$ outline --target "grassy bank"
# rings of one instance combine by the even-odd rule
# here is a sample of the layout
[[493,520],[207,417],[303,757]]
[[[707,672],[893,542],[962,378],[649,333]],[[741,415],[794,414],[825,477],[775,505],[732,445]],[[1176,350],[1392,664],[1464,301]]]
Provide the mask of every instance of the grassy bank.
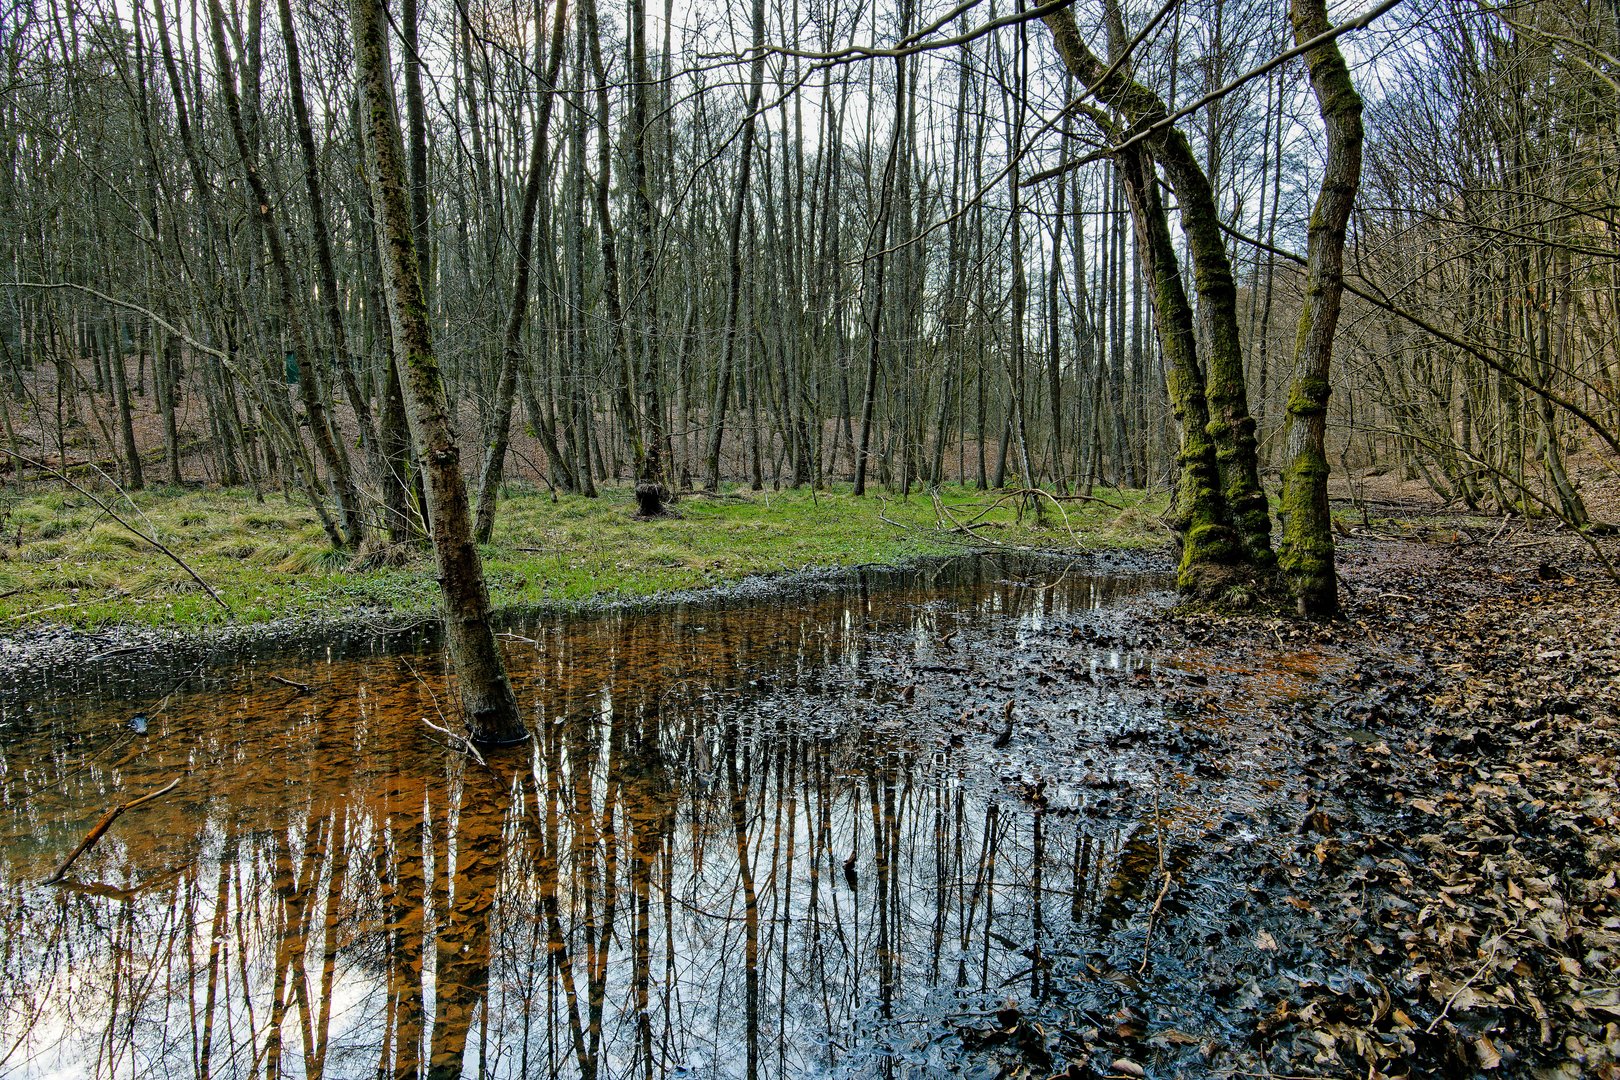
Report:
[[[688,498],[678,504],[679,519],[636,522],[628,490],[609,491],[597,499],[520,493],[502,504],[493,543],[485,549],[486,569],[496,607],[607,597],[639,597],[671,590],[728,583],[755,574],[902,560],[997,545],[1072,548],[1075,542],[1048,503],[1044,522],[972,489],[950,488],[941,500],[958,522],[978,518],[974,540],[953,529],[928,496],[854,498],[845,491],[745,493],[718,499]],[[304,503],[268,496],[258,503],[248,491],[155,489],[126,498],[115,492],[97,493],[123,518],[172,549],[230,605],[239,623],[374,607],[411,615],[432,610],[438,599],[428,551],[407,552],[403,564],[366,567],[329,547],[313,514]],[[84,494],[54,490],[0,496],[0,634],[52,623],[87,629],[119,623],[199,626],[231,619],[181,567],[120,524]],[[1135,492],[1105,492],[1108,503],[1066,502],[1069,527],[1086,548],[1155,547],[1166,539],[1156,520],[1164,499]]]

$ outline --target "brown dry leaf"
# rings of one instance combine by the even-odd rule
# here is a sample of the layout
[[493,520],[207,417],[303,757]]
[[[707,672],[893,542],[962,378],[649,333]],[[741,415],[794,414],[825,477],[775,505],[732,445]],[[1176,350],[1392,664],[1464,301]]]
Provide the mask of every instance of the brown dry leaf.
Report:
[[1501,1067],[1502,1057],[1488,1036],[1482,1035],[1475,1039],[1473,1046],[1480,1069],[1488,1071]]
[[1149,1042],[1162,1042],[1177,1045],[1196,1045],[1201,1040],[1175,1029],[1167,1029],[1152,1035]]
[[1277,942],[1271,933],[1265,930],[1260,930],[1255,937],[1255,946],[1259,949],[1267,951],[1276,951],[1279,947]]
[[1145,1078],[1146,1074],[1143,1067],[1126,1058],[1120,1058],[1113,1061],[1110,1067],[1116,1074],[1137,1078]]

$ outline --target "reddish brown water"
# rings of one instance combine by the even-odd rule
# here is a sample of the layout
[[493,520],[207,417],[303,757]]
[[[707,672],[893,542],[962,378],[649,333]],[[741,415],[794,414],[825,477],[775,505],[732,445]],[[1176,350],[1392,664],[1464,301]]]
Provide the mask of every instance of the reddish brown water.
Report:
[[[0,1077],[552,1075],[597,1077],[862,1075],[940,1065],[959,1025],[1006,1000],[1049,990],[1052,953],[1079,954],[1129,838],[1121,825],[1041,812],[1005,784],[992,743],[999,709],[964,710],[963,701],[995,702],[1026,634],[1155,583],[980,562],[749,606],[551,621],[506,639],[507,658],[536,741],[483,766],[455,753],[426,724],[452,696],[442,656],[422,643],[395,654],[233,659],[190,684],[134,670],[136,692],[9,706],[0,722],[0,878],[6,921],[0,959]],[[106,810],[177,779],[175,791],[125,814],[58,886],[39,884]],[[1138,661],[1099,649],[1080,662],[1115,668]],[[144,735],[127,724],[137,708],[151,716]]]

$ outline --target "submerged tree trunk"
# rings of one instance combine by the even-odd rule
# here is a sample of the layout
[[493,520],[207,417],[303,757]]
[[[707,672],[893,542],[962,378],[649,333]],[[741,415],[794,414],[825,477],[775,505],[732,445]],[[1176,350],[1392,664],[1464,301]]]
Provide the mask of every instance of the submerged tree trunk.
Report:
[[[1362,105],[1337,44],[1329,40],[1306,53],[1310,79],[1327,132],[1326,168],[1309,226],[1307,279],[1295,347],[1295,379],[1289,396],[1282,499],[1283,531],[1278,561],[1301,615],[1331,618],[1338,606],[1334,548],[1326,486],[1329,468],[1324,448],[1332,347],[1341,304],[1344,245],[1347,225],[1359,187],[1362,152]],[[1329,30],[1325,0],[1292,0],[1291,13],[1296,42],[1303,43]]]
[[363,101],[372,181],[391,312],[396,362],[400,365],[409,421],[422,459],[430,530],[444,602],[447,646],[456,669],[465,722],[472,739],[487,744],[513,744],[528,737],[492,631],[488,590],[472,532],[467,493],[460,467],[460,454],[448,413],[444,383],[433,351],[404,181],[403,143],[393,103],[381,0],[353,0],[351,12],[359,86]]

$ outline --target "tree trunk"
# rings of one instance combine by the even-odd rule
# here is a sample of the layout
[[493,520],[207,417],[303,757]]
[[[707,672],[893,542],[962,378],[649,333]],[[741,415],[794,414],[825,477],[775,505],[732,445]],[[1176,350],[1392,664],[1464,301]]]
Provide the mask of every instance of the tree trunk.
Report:
[[749,98],[740,146],[739,174],[728,226],[728,276],[726,318],[716,376],[716,385],[709,420],[709,432],[706,459],[706,486],[712,490],[719,491],[720,455],[723,442],[725,414],[730,392],[739,322],[743,268],[741,248],[753,154],[754,133],[763,87],[765,53],[764,46],[764,0],[753,0],[751,17],[754,57],[751,67]]
[[363,96],[373,191],[383,236],[384,272],[391,298],[392,328],[411,427],[423,460],[429,521],[444,602],[447,645],[457,673],[465,724],[474,741],[505,746],[528,738],[491,626],[489,596],[471,526],[467,495],[461,471],[459,450],[449,418],[443,381],[433,350],[404,182],[403,143],[391,95],[390,73],[381,0],[354,0],[351,11],[359,85]]
[[249,194],[249,210],[262,232],[271,256],[291,346],[305,364],[299,380],[300,398],[315,447],[327,469],[343,518],[342,547],[357,548],[364,537],[364,521],[347,454],[332,432],[318,380],[319,365],[315,364],[302,316],[302,304],[280,227],[272,208],[272,198],[261,175],[242,104],[235,89],[233,66],[225,43],[226,19],[220,0],[209,0],[210,24],[221,92]]
[[[1184,544],[1180,585],[1184,591],[1208,595],[1229,594],[1230,588],[1269,572],[1276,561],[1270,545],[1269,509],[1258,481],[1253,422],[1247,412],[1233,280],[1211,188],[1182,132],[1168,124],[1146,139],[1116,152],[1115,159],[1126,169],[1133,220],[1148,269],[1172,407],[1182,424],[1181,490],[1173,512]],[[1080,36],[1071,11],[1065,9],[1044,17],[1067,68],[1136,129],[1162,121],[1169,112],[1154,93],[1099,61]],[[1155,190],[1154,159],[1162,161],[1179,204],[1182,230],[1192,251],[1200,314],[1208,333],[1209,353],[1200,366],[1196,353],[1197,337],[1185,338],[1177,331],[1186,297],[1172,249],[1158,233],[1164,211]],[[1099,110],[1081,107],[1102,130],[1113,131],[1112,121]],[[1124,41],[1116,6],[1109,11],[1115,40]],[[1212,486],[1205,471],[1211,452],[1218,479]],[[1199,393],[1186,383],[1189,378],[1200,378]]]
[[[1340,311],[1345,234],[1360,182],[1362,138],[1361,103],[1337,44],[1329,40],[1306,53],[1311,84],[1327,131],[1327,160],[1320,191],[1310,219],[1304,304],[1296,337],[1294,382],[1287,402],[1288,426],[1285,450],[1282,505],[1283,534],[1279,550],[1279,563],[1301,615],[1331,617],[1338,607],[1333,539],[1326,486],[1329,469],[1324,448],[1333,340]],[[1296,42],[1302,43],[1329,30],[1325,0],[1292,0],[1291,14]]]
[[[493,531],[497,494],[503,475],[516,396],[518,369],[522,359],[522,334],[529,298],[534,225],[547,158],[547,132],[563,50],[567,0],[557,0],[537,119],[535,123],[520,214],[511,302],[503,338],[501,362],[492,414],[492,429],[481,470],[476,505],[474,536],[479,543],[488,543]],[[540,8],[536,3],[536,22],[540,25]],[[537,31],[537,53],[542,36]],[[541,68],[537,55],[536,70]]]
[[1146,277],[1151,287],[1172,409],[1181,427],[1178,481],[1170,518],[1182,544],[1177,587],[1191,595],[1213,594],[1223,588],[1242,547],[1232,527],[1221,489],[1216,446],[1208,430],[1209,411],[1197,355],[1194,316],[1179,273],[1167,216],[1159,196],[1151,156],[1139,145],[1120,154],[1120,176],[1131,205]]
[[858,442],[855,452],[854,496],[865,495],[874,407],[877,386],[885,289],[885,277],[892,196],[903,129],[902,112],[906,81],[906,64],[903,56],[896,59],[896,114],[881,185],[877,217],[873,230],[875,254],[870,246],[866,256],[874,261],[871,289],[868,298],[868,356],[864,381]]
[[[1258,570],[1269,569],[1276,561],[1271,547],[1269,507],[1259,483],[1253,418],[1248,413],[1234,281],[1212,188],[1184,133],[1168,123],[1154,130],[1145,143],[1162,166],[1177,197],[1181,227],[1191,252],[1199,304],[1197,310],[1209,351],[1204,363],[1205,395],[1210,411],[1209,433],[1216,443],[1223,491],[1233,525],[1242,539],[1248,561]],[[1169,114],[1163,102],[1152,91],[1101,61],[1081,38],[1071,9],[1062,9],[1043,18],[1067,67],[1086,87],[1097,89],[1099,99],[1121,112],[1134,130],[1161,123]],[[1123,41],[1117,5],[1105,12],[1115,27],[1113,36]]]
[[131,408],[122,344],[122,331],[115,325],[113,329],[108,357],[117,407],[123,453],[127,468],[127,487],[135,491],[144,488],[145,484],[140,453],[135,441]]

